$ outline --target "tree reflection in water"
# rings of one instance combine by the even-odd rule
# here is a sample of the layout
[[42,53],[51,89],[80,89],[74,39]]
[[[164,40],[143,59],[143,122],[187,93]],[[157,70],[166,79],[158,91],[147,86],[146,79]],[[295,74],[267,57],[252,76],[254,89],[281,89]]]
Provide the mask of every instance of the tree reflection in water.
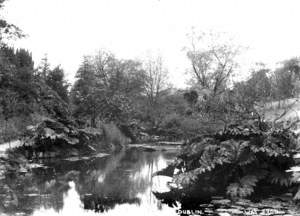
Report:
[[[0,213],[13,214],[20,212],[36,215],[42,211],[47,215],[45,212],[52,212],[58,215],[66,215],[67,208],[74,210],[74,202],[71,208],[67,203],[76,200],[79,210],[93,213],[89,210],[96,212],[114,211],[116,216],[123,205],[130,206],[133,211],[149,212],[154,211],[159,211],[164,209],[163,205],[152,195],[152,186],[159,187],[166,184],[162,179],[155,177],[156,181],[152,183],[152,174],[166,166],[168,162],[175,158],[176,151],[159,152],[161,151],[148,152],[141,149],[130,148],[117,154],[108,156],[101,158],[92,158],[83,160],[71,161],[66,160],[58,161],[44,161],[45,168],[38,168],[26,173],[11,173],[7,172],[1,182],[0,191],[2,201],[0,205]],[[171,210],[176,215],[174,209],[167,209],[169,216]]]

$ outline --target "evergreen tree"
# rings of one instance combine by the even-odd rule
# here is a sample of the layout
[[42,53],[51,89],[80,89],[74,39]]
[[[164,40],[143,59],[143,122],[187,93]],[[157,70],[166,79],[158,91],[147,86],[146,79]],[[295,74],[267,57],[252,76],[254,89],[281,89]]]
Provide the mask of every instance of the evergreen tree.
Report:
[[65,79],[65,75],[63,69],[62,69],[58,66],[52,70],[49,70],[46,77],[46,84],[50,87],[55,91],[56,91],[59,96],[65,101],[67,102],[69,101],[68,94],[68,89],[69,85]]
[[45,55],[43,59],[41,61],[40,65],[38,69],[38,73],[39,77],[40,77],[45,80],[50,70],[50,63],[49,63],[47,55]]
[[26,100],[28,102],[32,102],[32,99],[37,97],[34,82],[34,64],[31,53],[23,49],[19,49],[21,50],[16,50],[15,55],[15,60],[14,64],[16,68],[16,72],[14,78],[14,85],[16,90],[22,99]]
[[96,126],[96,122],[98,103],[95,90],[96,88],[96,77],[90,60],[88,57],[84,57],[83,61],[76,74],[77,81],[75,83],[71,91],[72,101],[75,107],[74,112],[75,117],[84,116],[89,116],[91,126],[94,127]]

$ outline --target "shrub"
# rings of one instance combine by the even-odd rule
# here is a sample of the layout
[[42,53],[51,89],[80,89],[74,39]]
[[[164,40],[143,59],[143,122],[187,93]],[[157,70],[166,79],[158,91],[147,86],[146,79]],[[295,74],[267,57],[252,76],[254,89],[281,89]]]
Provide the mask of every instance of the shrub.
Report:
[[189,140],[190,138],[200,134],[204,134],[213,133],[223,128],[225,123],[217,121],[213,121],[209,119],[206,119],[197,115],[194,115],[182,116],[178,114],[174,113],[171,114],[167,115],[164,119],[160,127],[164,134],[164,135],[175,138],[180,139]]
[[129,143],[129,138],[126,137],[115,124],[111,123],[107,124],[103,124],[102,128],[104,133],[105,138],[105,142],[106,142],[111,145],[114,149],[121,149],[124,145]]
[[175,113],[171,113],[173,114],[166,115],[162,121],[162,122],[159,128],[159,135],[162,135],[168,137],[169,139],[172,138],[179,139],[183,136],[183,132],[181,128],[181,124],[182,120],[183,117]]

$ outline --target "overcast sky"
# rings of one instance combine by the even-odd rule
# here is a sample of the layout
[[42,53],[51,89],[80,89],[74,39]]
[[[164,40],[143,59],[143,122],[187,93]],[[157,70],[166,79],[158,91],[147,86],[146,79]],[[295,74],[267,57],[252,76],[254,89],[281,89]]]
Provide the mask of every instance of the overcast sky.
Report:
[[184,73],[189,66],[182,48],[188,44],[186,34],[190,32],[192,27],[202,31],[211,30],[219,32],[227,32],[235,38],[236,43],[249,47],[249,50],[244,52],[240,60],[243,72],[249,69],[254,63],[258,61],[273,65],[277,62],[295,56],[300,56],[300,32],[299,28],[300,14],[300,0],[294,0],[151,0],[8,0],[3,13],[7,20],[19,26],[28,36],[20,41],[14,42],[15,46],[27,48],[32,51],[34,59],[37,65],[46,52],[52,65],[61,64],[67,74],[68,79],[72,81],[83,55],[92,54],[99,48],[109,49],[121,58],[139,58],[145,56],[150,51],[161,53],[170,72],[170,79],[176,86],[183,87],[185,82]]

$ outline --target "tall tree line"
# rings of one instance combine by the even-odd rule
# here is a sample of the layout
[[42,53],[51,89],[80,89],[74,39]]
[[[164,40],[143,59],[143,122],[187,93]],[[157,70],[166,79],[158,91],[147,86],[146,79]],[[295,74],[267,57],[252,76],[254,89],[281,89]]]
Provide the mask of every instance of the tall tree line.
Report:
[[162,62],[152,61],[151,65],[160,64],[160,67],[145,67],[141,61],[135,60],[130,60],[118,59],[110,52],[101,50],[94,56],[84,57],[82,63],[77,72],[76,77],[77,79],[71,90],[71,97],[73,104],[74,116],[78,118],[83,117],[89,119],[90,125],[96,127],[96,120],[105,122],[109,121],[122,122],[132,119],[138,115],[141,107],[139,103],[148,103],[151,108],[155,107],[155,102],[164,88],[164,82],[167,80],[163,77],[159,77],[162,69]]

